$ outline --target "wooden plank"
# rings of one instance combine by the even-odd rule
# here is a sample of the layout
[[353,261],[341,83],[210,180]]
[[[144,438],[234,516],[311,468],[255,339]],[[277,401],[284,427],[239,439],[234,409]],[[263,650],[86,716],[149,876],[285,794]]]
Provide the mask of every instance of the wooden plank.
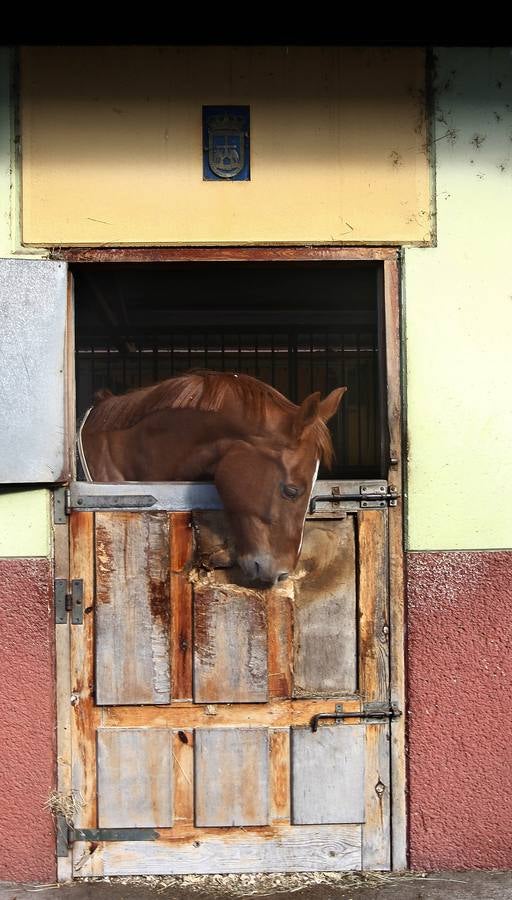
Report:
[[271,729],[269,733],[270,741],[270,820],[272,824],[285,823],[290,825],[290,735],[289,728]]
[[376,701],[389,702],[389,634],[388,589],[387,528],[387,510],[362,510],[358,516],[359,603],[359,629],[360,651],[359,676],[361,694],[364,701]]
[[[389,702],[389,635],[388,592],[387,510],[366,510],[360,513],[358,519],[360,632],[360,686],[363,700]],[[388,869],[390,865],[390,816],[389,807],[390,785],[389,760],[389,724],[366,726],[365,748],[367,769],[365,788],[365,825],[363,829],[363,862],[369,869]]]
[[[151,726],[177,728],[188,728],[217,725],[221,726],[253,726],[282,727],[289,725],[305,725],[310,723],[312,716],[318,713],[335,711],[337,699],[298,700],[280,700],[267,704],[209,704],[194,706],[187,703],[178,703],[165,707],[147,707],[125,706],[106,707],[101,710],[102,724],[112,726],[117,725],[127,727]],[[360,699],[344,699],[343,706],[346,711],[360,711]]]
[[78,803],[73,820],[77,827],[96,827],[97,810],[95,725],[97,712],[94,708],[94,620],[94,513],[80,513],[70,515],[70,577],[83,579],[83,596],[84,616],[82,625],[73,625],[70,630],[71,650],[71,697],[72,715],[71,719],[72,741],[72,788]]
[[267,632],[267,621],[265,600],[260,593],[232,586],[204,586],[196,585],[194,591],[194,699],[196,703],[235,702],[266,702],[268,695]]
[[199,566],[208,571],[219,568],[230,568],[235,565],[236,555],[233,536],[224,512],[220,510],[197,510],[192,513],[192,519],[196,543],[196,561]]
[[288,579],[283,587],[279,587],[267,592],[266,596],[268,628],[268,682],[270,699],[285,698],[291,698],[293,691],[293,626],[294,602],[293,583]]
[[296,597],[294,608],[294,696],[301,697],[350,693],[356,690],[356,586],[354,524],[352,515],[340,520],[306,522],[299,574],[305,573],[295,581]]
[[170,617],[169,526],[167,513],[150,513],[105,512],[96,514],[95,544],[96,564],[96,701],[98,705],[127,704],[161,704],[170,702]]
[[143,827],[172,825],[172,782],[171,733],[166,729],[119,729],[100,728],[97,733],[98,763],[98,827]]
[[189,570],[193,562],[193,537],[191,517],[189,512],[177,512],[170,515],[170,548],[171,570],[170,578],[171,598],[171,654],[172,696],[177,699],[185,699],[192,700],[193,690],[192,586],[189,579]]
[[174,781],[174,820],[177,825],[192,826],[194,818],[194,733],[192,729],[175,729],[172,734],[172,746]]
[[218,728],[202,728],[195,731],[195,826],[230,826],[265,825],[269,823],[269,737],[267,729]]
[[293,728],[291,734],[292,802],[292,824],[360,823],[364,821],[364,781],[365,771],[364,732],[365,726],[361,724],[321,726],[316,733],[307,728]]
[[[397,507],[391,508],[389,512],[390,617],[391,663],[391,699],[404,712],[401,717],[393,721],[391,726],[392,790],[392,867],[396,870],[407,868],[407,828],[405,730],[406,726],[405,653],[404,548],[403,525],[403,501],[399,499]],[[401,495],[403,486],[402,475],[401,369],[400,276],[398,258],[389,258],[384,263],[384,287],[386,331],[387,398],[391,456],[396,461],[390,465],[388,476],[389,482],[395,485]]]
[[366,773],[364,789],[364,816],[365,820],[362,830],[362,850],[363,868],[368,871],[389,870],[391,864],[390,853],[391,848],[390,835],[390,797],[391,789],[389,724],[366,724],[365,729],[365,753]]
[[361,869],[361,829],[359,825],[323,826],[291,826],[247,834],[244,830],[212,834],[203,831],[200,839],[192,841],[188,837],[150,842],[99,844],[91,855],[88,845],[77,844],[77,855],[81,860],[80,877],[151,874],[156,875],[177,874],[326,871],[352,871]]
[[113,262],[201,262],[205,261],[234,262],[273,261],[314,261],[343,260],[347,261],[396,259],[397,251],[395,247],[379,247],[357,246],[345,247],[309,244],[305,246],[262,246],[232,247],[228,246],[210,247],[140,247],[53,248],[50,257],[56,259],[82,263]]

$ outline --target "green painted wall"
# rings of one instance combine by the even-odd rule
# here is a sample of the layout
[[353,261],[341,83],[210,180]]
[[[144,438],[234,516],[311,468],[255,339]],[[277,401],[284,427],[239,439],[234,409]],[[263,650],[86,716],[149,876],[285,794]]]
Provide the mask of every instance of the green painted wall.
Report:
[[50,492],[45,489],[34,489],[0,493],[0,557],[38,557],[49,556],[52,548],[51,537],[50,502]]
[[435,133],[437,212],[437,248],[406,250],[404,278],[407,363],[407,412],[409,451],[408,476],[408,544],[410,549],[459,549],[512,548],[512,278],[510,260],[512,249],[512,58],[508,49],[462,48],[437,50]]

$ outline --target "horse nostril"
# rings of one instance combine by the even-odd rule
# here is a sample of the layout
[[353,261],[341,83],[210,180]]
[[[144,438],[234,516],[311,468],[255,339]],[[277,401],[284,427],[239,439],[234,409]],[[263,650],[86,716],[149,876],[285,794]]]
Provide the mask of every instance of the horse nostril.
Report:
[[279,575],[277,580],[279,581],[283,581],[287,579],[289,577],[289,573],[288,572],[284,572]]
[[259,561],[254,561],[256,575],[258,575],[260,570],[260,566],[258,562]]

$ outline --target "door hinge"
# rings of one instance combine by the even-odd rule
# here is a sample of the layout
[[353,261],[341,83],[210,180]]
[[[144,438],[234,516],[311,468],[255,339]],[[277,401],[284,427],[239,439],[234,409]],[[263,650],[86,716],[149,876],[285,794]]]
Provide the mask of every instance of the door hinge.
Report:
[[55,597],[55,624],[66,624],[68,621],[68,613],[70,613],[70,620],[72,625],[83,624],[83,596],[84,592],[82,579],[73,579],[69,583],[67,579],[55,579],[54,585]]
[[155,829],[142,827],[138,828],[77,828],[68,824],[63,816],[57,816],[57,856],[66,857],[72,844],[78,841],[92,841],[96,842],[107,841],[154,841],[159,838],[159,834]]
[[363,709],[359,711],[343,711],[343,704],[336,704],[334,712],[319,713],[313,716],[310,721],[311,730],[315,733],[318,729],[318,724],[321,719],[332,719],[336,721],[340,721],[348,719],[370,720],[376,723],[379,721],[389,721],[402,715],[402,712],[396,704],[389,705],[378,702],[370,702],[363,705]]
[[62,486],[54,489],[53,494],[54,524],[66,524],[70,511],[70,487]]

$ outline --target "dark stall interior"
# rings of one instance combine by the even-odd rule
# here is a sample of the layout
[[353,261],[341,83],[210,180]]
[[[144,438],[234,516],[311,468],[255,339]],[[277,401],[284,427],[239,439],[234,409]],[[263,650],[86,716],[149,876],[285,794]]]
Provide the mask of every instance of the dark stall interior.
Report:
[[107,387],[117,394],[195,369],[207,369],[247,373],[271,384],[296,403],[317,389],[323,396],[337,386],[348,385],[338,416],[331,423],[337,458],[331,474],[340,477],[371,477],[385,474],[382,281],[381,262],[342,263],[201,263],[153,264],[86,264],[74,266],[77,418],[79,422],[98,389]]

